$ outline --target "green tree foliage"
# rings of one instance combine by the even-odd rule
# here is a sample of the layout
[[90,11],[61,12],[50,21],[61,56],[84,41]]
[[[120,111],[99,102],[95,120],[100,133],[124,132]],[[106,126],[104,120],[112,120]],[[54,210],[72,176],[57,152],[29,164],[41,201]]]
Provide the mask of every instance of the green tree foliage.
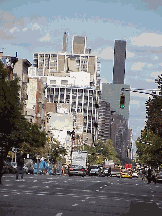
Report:
[[120,160],[117,157],[117,153],[114,147],[113,146],[112,140],[108,140],[104,143],[103,141],[99,140],[98,139],[97,145],[95,147],[86,145],[84,149],[87,151],[88,155],[88,163],[91,164],[104,164],[104,160],[106,159],[113,160],[116,164],[120,164]]
[[[23,107],[20,101],[19,90],[20,92],[19,80],[20,82],[19,78],[12,80],[9,79],[9,69],[4,67],[4,66],[0,60],[0,123],[1,121],[0,128],[0,161],[3,161],[6,157],[8,153],[9,150],[14,146],[14,147],[23,148],[24,145],[26,149],[31,149],[32,146],[36,152],[40,147],[44,145],[46,141],[46,137],[45,132],[40,131],[38,126],[36,124],[30,125],[30,124],[24,117],[22,113]],[[0,179],[1,181],[2,171],[2,163],[0,163]],[[33,149],[30,151],[34,152]]]
[[61,161],[62,162],[64,157],[67,153],[65,148],[64,147],[60,147],[59,143],[55,143],[57,144],[52,144],[51,146],[51,150],[49,154],[50,155],[50,159],[53,164],[56,164],[57,161]]
[[[141,140],[139,137],[136,141],[138,160],[139,160],[141,164],[148,164],[153,166],[155,165],[162,164],[162,96],[157,95],[153,93],[153,99],[149,98],[149,99],[146,103],[146,117],[147,119],[145,128],[142,133],[141,136]],[[160,91],[160,95],[162,95],[162,79],[160,76],[158,80],[154,80],[158,82],[158,87]]]
[[158,136],[151,130],[145,128],[143,135],[141,139],[139,137],[136,141],[137,153],[139,162],[142,164],[146,164],[154,166],[162,164],[162,138]]

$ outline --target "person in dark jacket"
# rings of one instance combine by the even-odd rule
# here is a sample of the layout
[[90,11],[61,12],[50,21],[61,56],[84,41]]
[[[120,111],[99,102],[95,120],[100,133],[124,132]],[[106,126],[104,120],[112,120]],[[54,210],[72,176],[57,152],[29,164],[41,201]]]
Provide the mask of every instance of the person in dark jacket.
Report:
[[21,179],[23,179],[24,169],[23,170],[24,164],[23,152],[21,151],[17,158],[17,167],[16,176],[16,180],[18,180],[19,173],[20,175],[21,173]]
[[111,165],[108,170],[108,176],[112,177],[111,176]]
[[152,172],[150,168],[148,170],[147,180],[148,178],[148,184],[151,183]]

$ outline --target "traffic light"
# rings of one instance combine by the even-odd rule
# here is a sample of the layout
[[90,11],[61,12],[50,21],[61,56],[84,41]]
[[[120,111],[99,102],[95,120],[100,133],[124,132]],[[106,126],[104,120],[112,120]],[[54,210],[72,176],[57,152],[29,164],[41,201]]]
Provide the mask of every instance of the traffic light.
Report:
[[143,136],[144,130],[141,130],[141,138],[143,138]]
[[75,140],[75,131],[73,129],[72,134],[72,139]]
[[120,108],[123,109],[124,109],[125,105],[125,95],[120,95]]

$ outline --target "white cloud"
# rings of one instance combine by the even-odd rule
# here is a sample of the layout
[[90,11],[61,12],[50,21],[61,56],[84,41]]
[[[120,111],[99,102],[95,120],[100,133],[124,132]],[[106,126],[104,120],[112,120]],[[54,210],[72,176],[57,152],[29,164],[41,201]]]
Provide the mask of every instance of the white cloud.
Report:
[[149,67],[150,67],[154,66],[151,64],[146,65]]
[[41,41],[50,41],[51,38],[50,37],[48,32],[47,35],[44,37],[39,40]]
[[154,59],[159,59],[158,55],[157,57],[156,55]]
[[91,53],[93,54],[91,55],[95,55],[101,58],[106,59],[114,59],[114,49],[112,47],[108,47],[104,49],[100,52],[98,52],[102,49],[100,48],[95,51]]
[[36,29],[37,30],[42,28],[36,23],[34,24],[33,25],[32,30]]
[[23,28],[23,32],[24,31],[28,30],[28,28]]
[[10,30],[11,34],[12,33],[18,28],[14,27],[11,29]]
[[131,97],[135,97],[148,99],[149,95],[148,94],[140,93],[139,92],[141,91],[137,92],[132,92],[131,90],[130,95]]
[[153,82],[154,83],[155,82],[154,79],[145,79],[145,81],[149,82]]
[[161,75],[161,72],[156,71],[158,72],[153,72],[149,75],[151,75],[151,77],[156,78],[159,76],[157,75]]
[[140,36],[136,37],[130,38],[132,45],[145,46],[155,47],[159,47],[162,46],[162,35],[158,35],[154,33],[143,33]]
[[142,70],[142,67],[147,63],[137,62],[139,63],[134,63],[131,68],[131,70]]
[[131,52],[127,51],[126,54],[126,58],[129,58],[134,56],[135,54]]

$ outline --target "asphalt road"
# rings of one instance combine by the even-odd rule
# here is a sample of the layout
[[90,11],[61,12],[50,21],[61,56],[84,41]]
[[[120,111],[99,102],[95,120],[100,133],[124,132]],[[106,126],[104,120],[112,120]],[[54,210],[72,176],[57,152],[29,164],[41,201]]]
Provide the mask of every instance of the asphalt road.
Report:
[[90,216],[94,215],[101,216],[107,215],[114,216],[112,215],[135,216],[133,215],[142,216],[162,216],[162,184],[159,183],[155,184],[149,184],[139,179],[121,179],[117,178],[88,176],[84,177],[74,176],[70,177],[66,176],[36,175],[24,175],[24,181],[15,181],[15,175],[7,174],[2,177],[2,185],[0,185],[0,216],[20,215],[23,216],[44,216],[48,215],[57,216]]

